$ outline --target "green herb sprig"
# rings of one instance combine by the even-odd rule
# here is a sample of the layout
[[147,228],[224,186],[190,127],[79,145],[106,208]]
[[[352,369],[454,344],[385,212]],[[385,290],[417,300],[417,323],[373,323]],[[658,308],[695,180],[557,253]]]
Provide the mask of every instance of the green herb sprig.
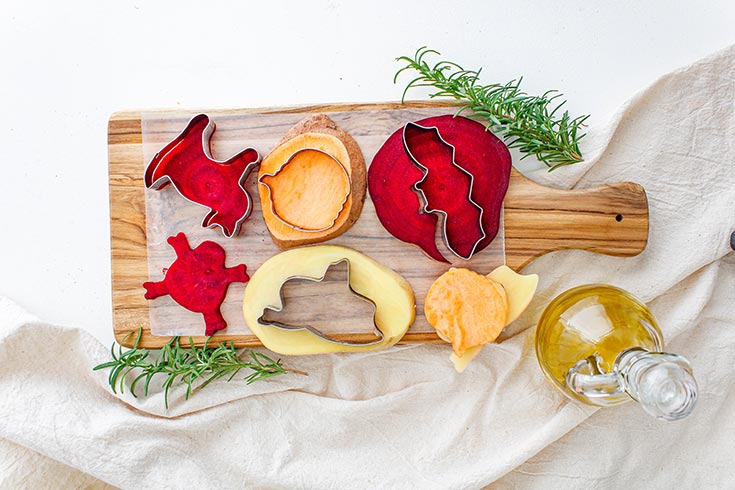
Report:
[[[93,367],[94,371],[111,368],[108,378],[108,382],[113,392],[124,393],[125,381],[128,376],[136,372],[130,386],[131,393],[137,398],[136,388],[144,379],[144,396],[148,395],[150,384],[154,376],[160,374],[164,376],[162,384],[165,406],[168,410],[168,394],[170,389],[177,381],[187,385],[185,397],[188,401],[194,390],[203,388],[213,381],[228,376],[227,381],[231,381],[241,370],[246,369],[252,371],[243,379],[249,384],[287,373],[307,374],[303,372],[284,368],[279,360],[274,360],[263,354],[250,350],[246,350],[246,359],[241,358],[232,343],[222,343],[217,348],[207,347],[211,337],[206,340],[204,346],[200,348],[195,346],[191,337],[189,337],[189,348],[182,347],[179,337],[173,337],[160,351],[154,360],[148,360],[154,351],[138,348],[142,332],[142,328],[137,334],[133,347],[124,351],[121,344],[116,351],[114,342],[111,348],[112,360]],[[200,378],[205,380],[195,387],[195,382]]]
[[428,96],[432,98],[448,97],[455,99],[460,107],[457,114],[469,111],[469,116],[486,122],[487,129],[502,136],[510,148],[516,148],[525,154],[522,159],[532,155],[549,167],[549,171],[582,161],[579,142],[586,135],[581,131],[589,115],[572,118],[567,111],[559,111],[566,102],[558,99],[563,95],[551,89],[540,96],[529,95],[520,89],[522,77],[502,85],[498,84],[483,85],[479,83],[480,70],[466,70],[459,65],[449,61],[440,61],[430,66],[425,59],[427,55],[442,56],[436,51],[422,46],[413,57],[401,56],[397,60],[407,63],[394,76],[394,84],[401,73],[410,70],[418,71],[418,76],[409,82],[403,93],[402,102],[411,87],[433,87],[438,90]]

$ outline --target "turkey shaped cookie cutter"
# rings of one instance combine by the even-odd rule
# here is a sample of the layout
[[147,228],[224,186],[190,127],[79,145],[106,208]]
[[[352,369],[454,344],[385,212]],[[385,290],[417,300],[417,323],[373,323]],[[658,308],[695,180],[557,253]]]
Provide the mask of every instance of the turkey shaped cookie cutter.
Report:
[[[330,153],[321,149],[312,147],[301,148],[292,153],[274,172],[263,174],[258,177],[258,183],[263,185],[267,190],[270,209],[274,217],[283,224],[297,231],[315,233],[325,231],[331,229],[335,225],[346,205],[352,193],[352,184],[349,173],[342,162]],[[310,228],[298,225],[288,220],[280,214],[276,208],[273,185],[266,181],[272,179],[276,180],[281,173],[292,163],[297,156],[302,155],[307,152],[316,152],[327,157],[333,161],[341,171],[345,184],[345,193],[338,209],[331,220],[327,225],[317,228]]]
[[182,132],[156,154],[146,168],[144,181],[148,189],[159,190],[170,184],[187,201],[203,206],[209,209],[202,222],[202,228],[220,227],[226,237],[231,238],[238,234],[242,224],[249,216],[253,208],[251,196],[245,187],[245,182],[252,171],[260,163],[261,157],[255,149],[247,148],[224,161],[215,160],[211,154],[211,138],[217,126],[207,114],[200,114],[193,117]]
[[[294,331],[305,330],[326,341],[338,344],[352,346],[368,346],[378,344],[384,341],[384,334],[380,329],[376,319],[377,304],[370,298],[356,291],[350,282],[351,264],[349,258],[342,258],[329,263],[323,274],[319,276],[295,275],[290,276],[283,280],[279,289],[280,304],[270,305],[266,306],[258,319],[259,324],[265,326],[269,326],[288,331]],[[377,339],[366,342],[354,342],[335,339],[327,335],[315,328],[309,325],[293,325],[265,319],[266,314],[269,312],[277,313],[283,311],[286,305],[286,301],[283,291],[285,284],[291,281],[300,281],[323,282],[331,269],[343,263],[347,265],[347,284],[351,294],[371,305],[372,309],[373,332]]]
[[[483,208],[471,198],[474,185],[474,175],[461,166],[455,159],[455,147],[443,138],[438,127],[434,126],[427,127],[409,121],[404,127],[402,133],[403,146],[411,162],[422,171],[423,175],[411,188],[417,193],[422,204],[421,211],[425,213],[434,213],[442,216],[442,236],[447,249],[460,259],[469,260],[473,255],[477,247],[487,235],[483,226]],[[467,180],[467,189],[458,200],[456,195],[448,195],[444,180],[435,178],[433,174],[442,174],[437,170],[443,164],[446,170],[457,169]],[[476,238],[462,245],[464,250],[458,250],[451,237],[462,236],[476,231]],[[467,214],[467,204],[472,213]],[[417,140],[423,139],[422,144],[417,144]],[[426,195],[431,192],[432,198]]]

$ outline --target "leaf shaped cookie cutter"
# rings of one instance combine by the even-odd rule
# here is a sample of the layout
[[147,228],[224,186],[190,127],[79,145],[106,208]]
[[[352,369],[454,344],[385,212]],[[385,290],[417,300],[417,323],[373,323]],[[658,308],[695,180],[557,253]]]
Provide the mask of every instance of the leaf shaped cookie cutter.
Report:
[[[274,172],[261,175],[258,179],[258,183],[263,185],[267,189],[271,212],[276,219],[285,225],[295,230],[306,232],[320,232],[328,230],[334,226],[345,207],[352,192],[351,186],[352,184],[349,173],[343,164],[335,157],[331,154],[319,148],[308,147],[299,149],[290,155],[288,159]],[[327,156],[333,160],[343,172],[347,185],[348,190],[337,212],[329,225],[318,229],[300,227],[286,220],[277,212],[273,198],[273,190],[271,186],[263,180],[268,177],[275,178],[289,165],[296,156],[307,151],[314,151]]]
[[[409,121],[403,128],[402,138],[405,151],[409,158],[423,173],[423,177],[412,186],[413,190],[418,194],[422,203],[422,212],[442,215],[442,235],[446,246],[454,255],[468,261],[473,255],[477,247],[487,236],[483,224],[483,209],[477,202],[472,199],[472,192],[474,185],[474,175],[458,164],[455,158],[455,147],[443,138],[438,127],[434,126],[426,127]],[[478,227],[481,236],[476,239],[469,252],[464,255],[458,252],[452,245],[447,229],[449,215],[445,210],[431,207],[430,201],[421,186],[429,176],[430,169],[421,163],[412,151],[407,132],[414,128],[423,131],[432,131],[441,143],[449,148],[451,153],[451,164],[469,178],[468,195],[461,197],[478,211]]]
[[[281,284],[279,291],[280,305],[268,305],[263,311],[261,315],[258,319],[258,323],[264,326],[270,326],[284,330],[306,330],[323,339],[338,344],[354,346],[367,346],[381,343],[384,339],[384,334],[380,329],[376,320],[375,314],[377,309],[377,304],[371,299],[355,291],[350,282],[350,260],[347,258],[343,258],[330,263],[321,276],[302,276],[296,275],[287,277]],[[315,328],[309,325],[292,325],[265,319],[267,312],[281,312],[285,308],[286,302],[283,292],[283,286],[290,281],[295,280],[299,280],[315,282],[321,282],[325,280],[330,269],[344,263],[347,265],[347,282],[350,292],[356,297],[368,303],[372,306],[373,332],[376,335],[377,339],[366,342],[355,342],[335,339],[327,335]]]
[[212,158],[210,145],[212,135],[216,127],[215,123],[205,114],[199,114],[192,118],[182,132],[155,155],[147,167],[144,180],[147,188],[159,190],[170,184],[187,201],[203,206],[209,209],[202,222],[204,228],[220,227],[225,237],[232,238],[238,234],[242,224],[249,216],[253,208],[251,196],[245,187],[245,182],[252,170],[259,165],[261,158],[258,152],[252,148],[247,148],[223,162]]

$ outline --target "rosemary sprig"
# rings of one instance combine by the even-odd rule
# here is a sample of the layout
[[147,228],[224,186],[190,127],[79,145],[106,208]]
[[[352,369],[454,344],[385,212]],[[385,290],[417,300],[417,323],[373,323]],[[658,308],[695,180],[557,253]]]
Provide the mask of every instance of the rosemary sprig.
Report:
[[[137,398],[136,389],[139,383],[144,380],[144,396],[148,395],[150,384],[154,376],[160,374],[164,376],[163,383],[165,408],[168,408],[168,391],[177,381],[187,385],[185,397],[187,401],[196,388],[202,389],[213,381],[228,376],[227,381],[231,381],[243,368],[251,371],[244,379],[249,384],[291,372],[301,374],[307,373],[284,368],[279,360],[275,361],[264,354],[249,350],[245,359],[240,358],[233,344],[222,343],[216,349],[206,346],[211,338],[207,339],[203,347],[199,348],[194,345],[193,339],[189,336],[189,348],[181,347],[180,337],[173,337],[160,351],[156,360],[148,360],[153,351],[138,348],[143,329],[139,329],[133,348],[123,351],[123,346],[119,345],[116,353],[114,342],[111,348],[112,361],[95,366],[94,371],[111,368],[108,378],[108,383],[114,393],[124,393],[125,379],[135,371],[135,376],[130,386],[131,393]],[[193,384],[200,378],[204,380],[198,387]]]
[[525,154],[522,159],[532,155],[549,167],[549,171],[582,161],[578,143],[586,135],[580,131],[589,115],[572,118],[567,111],[559,111],[567,101],[558,101],[562,94],[551,89],[540,96],[529,95],[520,89],[522,77],[502,85],[498,84],[483,85],[479,84],[480,71],[466,70],[457,64],[449,61],[440,61],[431,66],[424,59],[431,54],[442,56],[436,51],[422,46],[413,57],[401,56],[397,60],[407,63],[395,75],[394,84],[403,71],[415,70],[419,75],[409,82],[403,93],[402,102],[411,87],[433,87],[438,90],[428,96],[432,98],[447,97],[455,99],[460,107],[457,114],[468,111],[472,117],[484,120],[488,129],[503,136],[510,148],[516,148]]

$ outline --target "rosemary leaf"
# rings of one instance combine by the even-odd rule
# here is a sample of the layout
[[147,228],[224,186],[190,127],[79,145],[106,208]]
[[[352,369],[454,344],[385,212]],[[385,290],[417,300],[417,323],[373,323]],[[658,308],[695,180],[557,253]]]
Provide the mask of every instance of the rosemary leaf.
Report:
[[425,58],[432,55],[441,56],[437,51],[422,46],[412,57],[402,56],[396,59],[406,64],[395,73],[394,84],[404,71],[416,71],[419,75],[409,81],[403,92],[402,102],[411,88],[420,87],[433,87],[436,91],[429,94],[430,98],[453,98],[459,107],[456,115],[467,112],[469,117],[484,120],[487,129],[503,137],[510,148],[515,148],[525,154],[523,158],[533,155],[551,170],[582,161],[583,157],[579,148],[579,142],[586,135],[579,129],[584,128],[588,115],[572,118],[566,110],[560,111],[566,102],[560,99],[562,94],[552,89],[539,96],[532,96],[520,89],[522,77],[504,84],[480,85],[479,78],[481,70],[466,70],[456,63],[443,60],[430,65]]
[[[142,332],[142,328],[137,334],[133,347],[124,351],[121,344],[116,351],[114,342],[110,352],[113,360],[95,366],[93,370],[111,369],[107,380],[114,393],[123,393],[127,376],[134,376],[129,388],[134,397],[138,396],[136,389],[140,381],[144,379],[144,396],[148,396],[150,383],[155,375],[163,375],[162,385],[165,405],[168,409],[168,395],[171,388],[178,383],[186,384],[185,400],[189,398],[195,390],[204,388],[212,381],[225,377],[230,381],[244,368],[251,371],[244,379],[248,384],[287,373],[307,374],[299,371],[284,368],[279,360],[274,360],[263,354],[246,349],[244,358],[240,357],[233,344],[222,343],[217,347],[209,347],[209,337],[202,348],[194,346],[193,338],[189,337],[188,346],[182,346],[179,337],[173,337],[157,354],[154,361],[147,360],[154,351],[138,348]],[[194,383],[200,379],[204,380],[197,387]]]

